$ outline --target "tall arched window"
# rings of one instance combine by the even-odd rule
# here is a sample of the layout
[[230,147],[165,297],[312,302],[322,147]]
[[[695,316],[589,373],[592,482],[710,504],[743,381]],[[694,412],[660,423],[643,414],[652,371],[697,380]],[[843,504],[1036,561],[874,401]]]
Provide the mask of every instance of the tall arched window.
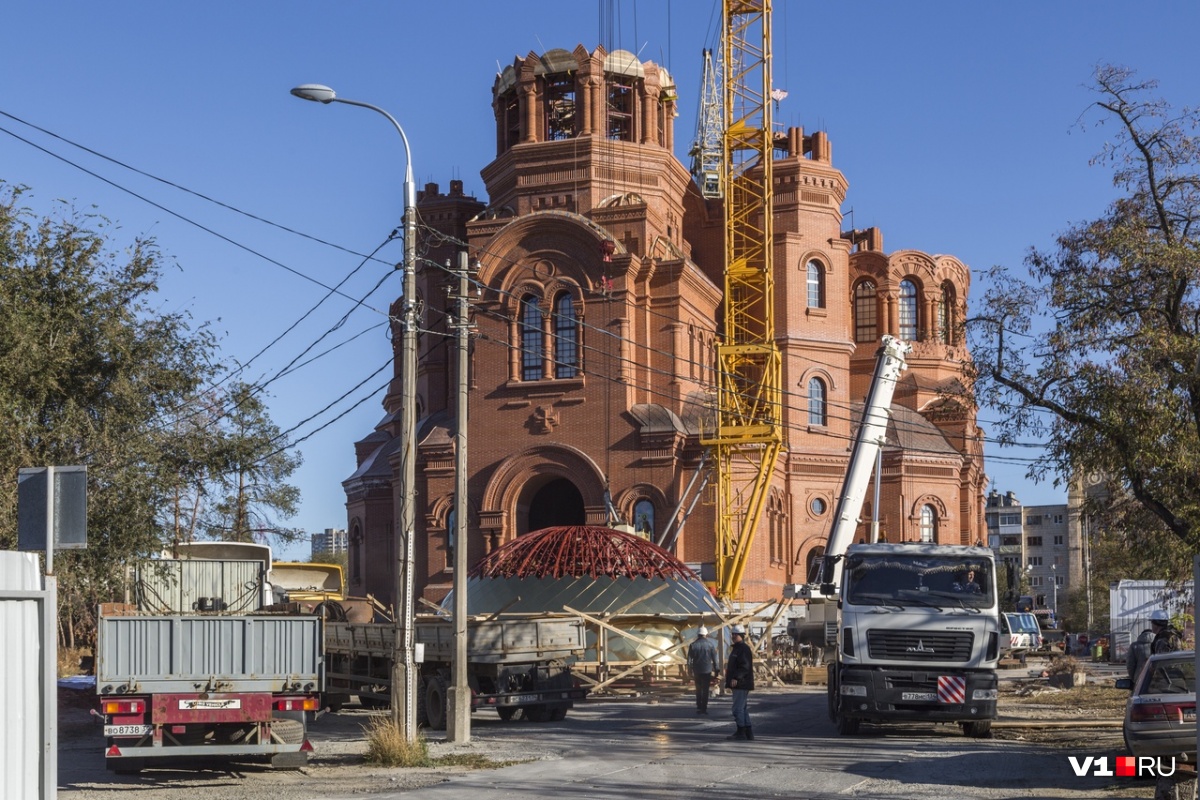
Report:
[[954,331],[955,321],[954,317],[955,301],[955,291],[953,285],[949,282],[944,282],[941,288],[941,295],[938,307],[938,340],[944,344],[952,344],[954,339]]
[[569,292],[562,292],[555,301],[555,378],[573,378],[578,374],[579,366],[578,328],[574,304]]
[[805,568],[809,583],[820,583],[822,578],[821,574],[821,567],[823,563],[823,558],[825,550],[823,546],[816,546],[807,554]]
[[905,278],[900,284],[899,303],[899,329],[898,334],[901,340],[911,342],[917,340],[919,327],[918,310],[918,301],[917,288],[914,282]]
[[815,260],[810,260],[807,265],[807,308],[825,308],[824,270],[821,263]]
[[456,538],[457,527],[456,510],[452,507],[447,515],[446,556],[447,562],[447,566],[452,568],[455,562],[454,549],[457,543]]
[[540,380],[544,377],[542,318],[537,296],[527,295],[521,300],[521,333],[522,379],[527,381]]
[[638,500],[634,506],[634,525],[635,533],[648,539],[653,541],[655,536],[654,505],[650,500],[644,498]]
[[935,542],[936,521],[937,522],[935,509],[930,505],[923,505],[920,512],[920,521],[919,526],[920,542]]
[[877,318],[877,308],[876,285],[872,281],[864,280],[855,285],[854,296],[855,340],[859,343],[872,343],[878,341]]
[[826,389],[824,382],[819,378],[815,377],[809,380],[808,389],[808,399],[809,425],[825,426],[827,422],[827,412]]

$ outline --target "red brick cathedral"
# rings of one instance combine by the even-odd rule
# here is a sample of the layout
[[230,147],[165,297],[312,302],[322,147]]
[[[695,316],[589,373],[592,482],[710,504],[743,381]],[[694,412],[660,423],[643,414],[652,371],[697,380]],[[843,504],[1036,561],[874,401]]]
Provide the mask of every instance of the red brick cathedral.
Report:
[[[498,75],[493,88],[496,158],[482,170],[487,200],[464,195],[461,181],[451,181],[447,195],[430,183],[419,196],[418,289],[423,310],[418,352],[418,436],[415,582],[419,596],[440,601],[452,584],[456,380],[448,270],[464,248],[470,253],[481,292],[473,301],[475,329],[469,368],[468,563],[531,531],[558,525],[630,525],[711,579],[716,549],[712,481],[693,504],[709,465],[702,441],[714,415],[716,357],[724,287],[721,200],[705,199],[675,154],[676,91],[666,70],[623,51],[578,48],[518,58]],[[782,354],[784,443],[738,599],[748,602],[779,598],[783,584],[804,582],[825,541],[881,336],[889,333],[914,345],[897,392],[881,472],[878,517],[886,540],[971,544],[985,539],[982,442],[973,405],[956,400],[966,351],[960,332],[970,281],[969,269],[955,257],[909,250],[886,253],[879,229],[844,230],[841,210],[849,187],[825,134],[793,128],[777,138],[774,172],[776,338]],[[401,375],[398,362],[382,421],[356,445],[358,469],[343,483],[347,496],[350,591],[392,601],[398,505]],[[871,489],[860,530],[867,537],[875,492]]]

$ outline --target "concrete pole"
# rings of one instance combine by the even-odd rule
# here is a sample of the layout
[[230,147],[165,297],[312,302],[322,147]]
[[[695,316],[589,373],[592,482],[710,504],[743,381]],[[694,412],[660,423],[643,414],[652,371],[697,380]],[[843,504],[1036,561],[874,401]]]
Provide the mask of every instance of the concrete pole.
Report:
[[470,742],[471,693],[468,683],[467,579],[468,561],[467,523],[468,511],[467,452],[468,430],[469,306],[468,254],[460,251],[457,266],[458,282],[456,331],[457,367],[457,392],[455,444],[455,463],[453,613],[455,649],[449,693],[448,739],[453,742],[463,744]]

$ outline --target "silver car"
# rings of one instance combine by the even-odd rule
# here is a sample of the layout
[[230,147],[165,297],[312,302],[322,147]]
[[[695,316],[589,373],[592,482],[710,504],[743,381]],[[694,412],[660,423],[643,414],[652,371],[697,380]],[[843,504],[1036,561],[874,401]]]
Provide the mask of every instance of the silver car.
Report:
[[1171,653],[1152,655],[1135,679],[1118,679],[1118,688],[1132,688],[1132,693],[1127,705],[1123,731],[1126,747],[1133,756],[1176,756],[1186,753],[1194,761],[1197,748],[1195,651],[1180,651]]

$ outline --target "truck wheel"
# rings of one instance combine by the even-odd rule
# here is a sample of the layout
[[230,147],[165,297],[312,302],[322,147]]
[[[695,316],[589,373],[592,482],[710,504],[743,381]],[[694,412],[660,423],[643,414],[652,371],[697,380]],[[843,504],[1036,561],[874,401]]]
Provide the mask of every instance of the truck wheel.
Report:
[[860,725],[860,720],[855,718],[851,718],[839,713],[837,716],[836,721],[839,735],[848,736],[857,735]]
[[974,738],[990,738],[991,732],[991,720],[976,720],[962,723],[963,732],[966,736]]
[[550,710],[545,704],[538,704],[525,707],[525,718],[536,723],[546,722],[550,720]]
[[431,729],[440,730],[445,728],[447,712],[447,702],[446,681],[439,677],[431,677],[426,682],[424,695],[425,701],[425,712]]
[[516,707],[508,706],[506,707],[498,707],[497,710],[499,716],[502,721],[509,721],[513,719],[518,709]]
[[329,711],[335,713],[341,711],[345,705],[349,702],[349,695],[345,694],[326,694],[324,697],[324,705]]
[[281,744],[302,744],[305,738],[305,726],[303,722],[293,719],[274,718],[271,722],[271,736],[273,740],[277,739]]
[[549,721],[563,721],[567,715],[568,708],[565,706],[558,706],[551,709],[549,717]]

